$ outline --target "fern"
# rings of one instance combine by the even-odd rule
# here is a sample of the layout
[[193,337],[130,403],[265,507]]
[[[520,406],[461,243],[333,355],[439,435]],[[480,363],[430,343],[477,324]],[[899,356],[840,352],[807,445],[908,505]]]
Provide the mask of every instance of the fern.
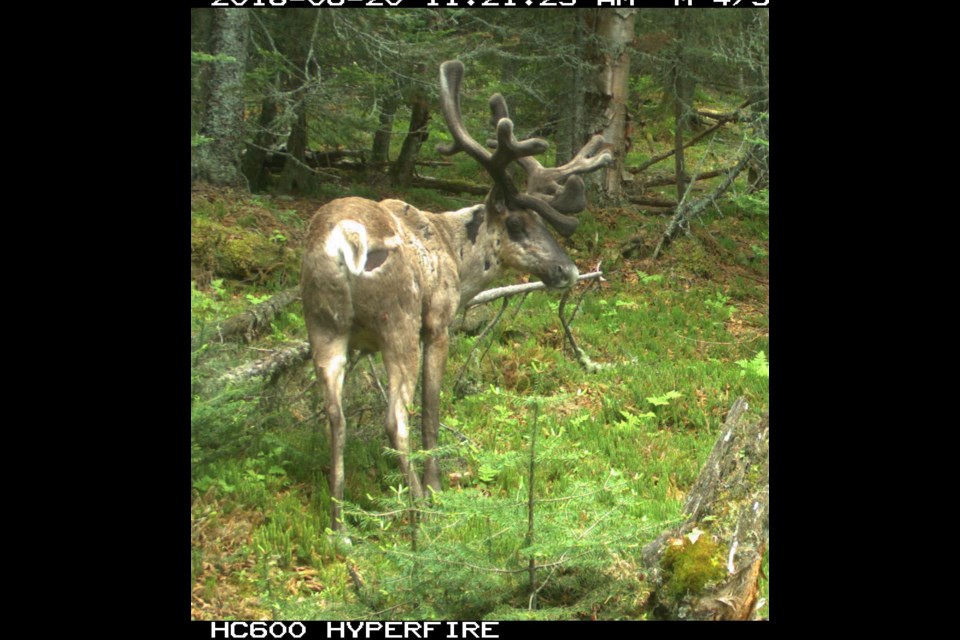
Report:
[[764,378],[769,378],[769,364],[765,352],[761,350],[752,360],[739,360],[735,362],[742,370],[741,375],[752,374]]

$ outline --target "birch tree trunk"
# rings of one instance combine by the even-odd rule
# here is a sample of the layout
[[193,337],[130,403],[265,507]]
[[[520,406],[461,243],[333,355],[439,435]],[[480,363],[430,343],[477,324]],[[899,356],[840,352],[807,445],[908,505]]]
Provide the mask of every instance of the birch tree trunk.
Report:
[[633,41],[636,9],[603,9],[597,11],[594,17],[594,31],[599,41],[598,61],[600,65],[593,94],[589,101],[598,126],[593,128],[603,134],[606,141],[611,144],[614,161],[605,168],[603,174],[603,191],[607,198],[616,201],[622,196],[622,185],[624,174],[624,160],[629,147],[627,99],[629,92],[630,47]]

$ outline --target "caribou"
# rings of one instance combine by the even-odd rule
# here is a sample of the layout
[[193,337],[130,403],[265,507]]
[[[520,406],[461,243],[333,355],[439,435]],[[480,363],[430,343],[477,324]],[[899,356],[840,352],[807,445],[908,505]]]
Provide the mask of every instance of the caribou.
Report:
[[[393,198],[377,202],[357,197],[338,198],[321,207],[310,220],[302,263],[301,290],[306,327],[329,428],[331,455],[329,483],[332,500],[331,529],[341,530],[344,471],[345,420],[341,396],[350,352],[381,352],[388,377],[386,428],[392,448],[398,453],[399,466],[414,499],[424,497],[424,485],[433,491],[441,490],[439,463],[433,456],[425,459],[422,484],[410,458],[409,412],[422,364],[421,429],[423,450],[432,450],[438,443],[440,386],[448,355],[449,327],[457,312],[507,267],[533,275],[551,289],[565,290],[576,283],[579,270],[545,226],[568,238],[578,225],[574,214],[586,208],[584,183],[579,175],[597,170],[613,160],[601,135],[595,135],[567,165],[546,169],[534,156],[547,150],[547,142],[538,138],[517,141],[504,98],[498,92],[489,101],[497,138],[486,142],[493,152],[476,142],[465,129],[459,108],[464,65],[455,59],[440,66],[440,93],[442,112],[454,143],[437,147],[444,156],[464,151],[485,169],[494,183],[484,202],[451,212],[430,213]],[[527,173],[525,190],[520,193],[506,169],[515,162]]]

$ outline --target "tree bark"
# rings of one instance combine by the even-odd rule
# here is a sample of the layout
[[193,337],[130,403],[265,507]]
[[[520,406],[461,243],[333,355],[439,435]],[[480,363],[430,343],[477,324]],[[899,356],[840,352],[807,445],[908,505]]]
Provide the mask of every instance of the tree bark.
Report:
[[675,160],[675,174],[677,189],[677,201],[682,202],[686,189],[686,183],[683,132],[685,121],[685,111],[686,107],[683,102],[681,86],[685,81],[680,67],[682,63],[679,54],[675,64],[673,77],[676,94],[674,98],[675,136],[674,156]]
[[217,185],[246,188],[246,181],[240,169],[240,159],[244,139],[243,112],[243,84],[247,53],[249,11],[213,11],[212,39],[211,54],[227,56],[228,59],[202,63],[210,66],[208,88],[199,134],[212,140],[195,148],[192,160],[191,174],[194,181],[201,180]]
[[297,193],[306,187],[311,175],[308,166],[305,161],[308,139],[308,132],[305,102],[302,100],[295,105],[296,118],[288,138],[287,151],[289,155],[286,159],[279,181],[279,190],[286,193]]
[[616,201],[621,199],[624,161],[629,145],[627,130],[627,101],[629,90],[629,47],[633,40],[635,9],[597,10],[595,28],[601,48],[599,52],[600,68],[596,81],[597,87],[592,99],[595,113],[599,112],[600,128],[606,141],[611,144],[614,161],[604,169],[603,188],[605,197]]
[[[568,86],[566,116],[561,123],[557,139],[556,166],[560,166],[572,159],[586,141],[591,137],[592,133],[585,125],[585,91],[583,78],[584,72],[582,64],[575,64],[571,70],[570,79]],[[577,50],[585,49],[586,31],[583,19],[577,12],[570,14],[572,28],[571,41]],[[588,180],[592,173],[582,177]]]
[[[191,65],[191,78],[192,82],[191,99],[191,134],[198,133],[203,124],[209,99],[212,72],[214,65],[210,64]],[[214,45],[212,36],[214,12],[207,9],[192,8],[191,13],[191,50],[196,52],[211,53],[210,48]]]
[[[751,68],[754,88],[752,96],[751,112],[754,117],[753,132],[754,138],[769,141],[768,98],[768,83],[766,62],[769,58],[768,49],[768,16],[764,11],[757,15],[757,36],[760,40],[759,48],[762,54],[761,62]],[[750,190],[755,191],[767,188],[769,184],[769,174],[768,147],[759,143],[754,145],[752,152],[752,159],[748,174],[748,182]]]
[[289,345],[284,348],[274,351],[270,355],[253,362],[238,367],[222,375],[219,380],[220,384],[235,383],[259,377],[268,377],[272,378],[291,368],[302,364],[310,358],[310,344],[305,341]]
[[610,95],[608,110],[608,124],[603,133],[605,140],[611,144],[614,161],[604,169],[604,189],[609,197],[618,199],[622,193],[623,170],[625,158],[630,146],[627,125],[627,102],[629,91],[629,71],[630,65],[629,46],[633,38],[636,9],[620,9],[602,12],[600,36],[608,39],[608,46],[612,49],[606,56],[606,62],[603,76]]
[[379,116],[379,129],[375,132],[372,146],[371,161],[373,165],[386,165],[389,161],[389,149],[392,136],[393,124],[396,111],[399,105],[399,98],[396,94],[392,94],[385,99],[380,109]]
[[398,157],[391,171],[391,181],[394,186],[409,186],[413,178],[416,159],[421,146],[428,136],[427,125],[430,117],[428,100],[424,94],[417,90],[411,98],[411,116],[409,128]]
[[[758,601],[761,567],[769,536],[769,418],[767,414],[754,421],[744,420],[747,402],[741,397],[734,402],[712,451],[689,495],[684,508],[687,519],[681,526],[662,535],[643,549],[642,559],[649,572],[647,578],[655,587],[646,607],[659,619],[682,620],[751,620]],[[698,586],[695,572],[698,568],[722,577]],[[703,568],[688,561],[695,557],[702,560]],[[703,551],[713,549],[712,557],[706,557]]]
[[254,137],[253,143],[248,145],[242,161],[242,170],[248,181],[250,190],[254,192],[261,191],[266,188],[269,174],[266,164],[268,149],[275,143],[275,135],[271,133],[270,128],[277,114],[277,103],[272,99],[268,97],[262,101],[261,111],[258,121],[258,130]]
[[675,175],[677,179],[677,200],[682,203],[689,181],[685,171],[683,132],[689,128],[697,117],[693,104],[695,85],[695,79],[689,65],[688,58],[691,54],[689,50],[690,44],[687,40],[687,33],[696,26],[696,16],[686,11],[684,15],[677,13],[674,17],[675,39],[671,47],[670,65],[667,75],[667,88],[674,107],[675,131]]
[[270,322],[278,316],[286,306],[299,298],[300,294],[299,287],[292,287],[281,292],[260,304],[254,306],[249,310],[225,320],[217,325],[211,338],[210,342],[222,342],[230,340],[235,340],[246,343],[250,342],[270,326]]

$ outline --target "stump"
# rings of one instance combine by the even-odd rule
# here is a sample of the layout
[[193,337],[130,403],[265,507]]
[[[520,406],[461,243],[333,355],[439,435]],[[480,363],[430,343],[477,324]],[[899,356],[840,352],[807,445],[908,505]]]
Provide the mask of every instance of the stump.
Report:
[[738,398],[729,410],[721,433],[690,494],[683,510],[688,517],[681,526],[662,535],[643,549],[643,561],[653,588],[648,607],[655,618],[677,620],[748,620],[753,618],[758,599],[761,566],[769,535],[768,515],[769,497],[769,418],[767,414],[752,423],[742,419],[748,405],[743,398]]

